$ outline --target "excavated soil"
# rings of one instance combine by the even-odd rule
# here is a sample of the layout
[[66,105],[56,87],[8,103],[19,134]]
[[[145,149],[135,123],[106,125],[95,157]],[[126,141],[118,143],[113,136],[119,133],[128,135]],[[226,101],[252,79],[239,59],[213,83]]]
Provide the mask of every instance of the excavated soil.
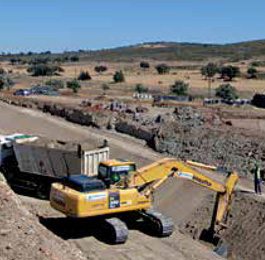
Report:
[[71,259],[83,260],[87,259],[78,248],[77,249],[73,243],[64,241],[60,238],[55,236],[38,222],[36,217],[31,214],[22,204],[15,194],[10,189],[7,185],[0,181],[0,259],[3,260],[19,259],[24,260],[34,260],[38,259],[43,260],[64,260]]
[[[265,247],[264,243],[265,227],[265,203],[264,196],[257,196],[251,193],[243,192],[236,192],[233,199],[232,208],[228,218],[228,227],[221,235],[222,240],[228,245],[229,258],[234,259],[255,260],[259,259],[260,260],[265,259]],[[211,218],[212,211],[214,204],[214,196],[209,195],[199,207],[190,215],[188,219],[179,226],[181,231],[192,236],[194,239],[198,239],[201,233],[205,227],[209,227]]]

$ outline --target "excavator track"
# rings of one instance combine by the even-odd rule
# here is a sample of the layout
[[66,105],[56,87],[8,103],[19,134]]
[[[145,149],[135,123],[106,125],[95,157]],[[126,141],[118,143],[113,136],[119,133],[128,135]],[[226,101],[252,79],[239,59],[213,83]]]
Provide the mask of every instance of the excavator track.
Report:
[[140,213],[147,222],[152,225],[152,230],[155,234],[156,236],[161,237],[166,237],[170,236],[173,233],[174,229],[174,224],[172,219],[167,217],[156,211],[152,209],[149,209],[145,210],[141,210]]
[[120,244],[125,243],[128,237],[128,229],[125,223],[118,218],[114,218],[110,218],[103,220],[105,221],[105,225],[107,229],[110,233],[111,234],[109,239],[112,245],[113,244]]

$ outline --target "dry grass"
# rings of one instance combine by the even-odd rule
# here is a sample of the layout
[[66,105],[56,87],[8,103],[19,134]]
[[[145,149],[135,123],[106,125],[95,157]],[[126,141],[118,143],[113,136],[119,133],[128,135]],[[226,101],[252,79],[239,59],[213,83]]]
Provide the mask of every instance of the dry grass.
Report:
[[[171,70],[170,74],[166,75],[158,75],[154,68],[156,64],[164,62],[155,61],[157,62],[150,62],[153,68],[146,70],[141,70],[138,63],[114,63],[104,62],[100,63],[94,62],[81,62],[61,65],[65,69],[60,78],[65,81],[78,76],[81,70],[89,71],[89,72],[92,77],[92,81],[82,83],[83,85],[82,95],[100,94],[102,91],[100,86],[104,83],[110,84],[111,90],[108,92],[112,95],[130,95],[133,91],[134,86],[139,83],[148,87],[150,91],[168,93],[169,89],[169,86],[173,84],[175,80],[183,80],[190,84],[190,93],[193,95],[202,96],[207,95],[207,82],[202,77],[199,70]],[[26,88],[35,83],[43,83],[50,77],[42,77],[34,78],[27,75],[26,71],[27,67],[25,66],[12,66],[6,63],[2,63],[0,66],[7,70],[12,70],[14,74],[18,75],[15,80],[16,84],[15,88]],[[265,93],[265,80],[250,80],[242,78],[236,78],[231,84],[236,87],[242,97],[250,97],[257,92]],[[126,78],[126,82],[121,84],[113,84],[113,74],[119,70],[123,70]],[[188,62],[168,62],[166,63],[172,66],[189,65],[202,65],[202,63]],[[104,73],[99,74],[94,71],[94,67],[98,65],[104,65],[108,67],[108,71]],[[212,84],[212,89],[214,89],[225,82],[216,78]],[[248,67],[248,64],[240,63],[238,64],[233,64],[239,66],[242,72],[245,73]],[[265,71],[265,69],[257,68],[261,71]]]

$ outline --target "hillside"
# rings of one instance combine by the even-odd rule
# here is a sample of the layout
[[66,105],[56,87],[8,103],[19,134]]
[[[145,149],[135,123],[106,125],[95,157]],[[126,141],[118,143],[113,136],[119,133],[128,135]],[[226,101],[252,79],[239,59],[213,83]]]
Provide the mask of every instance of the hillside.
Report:
[[52,57],[53,59],[60,58],[64,58],[68,56],[78,56],[81,60],[86,61],[130,61],[142,59],[148,59],[162,61],[180,60],[185,61],[203,61],[215,58],[219,59],[223,59],[231,61],[237,61],[265,55],[265,40],[257,40],[255,41],[251,41],[229,44],[211,44],[189,43],[165,42],[146,43],[109,49],[105,49],[93,51],[87,51],[81,50],[77,52],[67,52],[60,54],[50,54],[50,52],[45,52],[41,54],[36,54],[32,53],[20,55],[8,55],[0,56],[0,60],[7,60],[15,56],[24,59],[32,59],[40,56],[45,57]]
[[154,43],[146,43],[137,45],[122,47],[111,49],[88,52],[83,56],[92,61],[93,60],[126,61],[146,58],[144,59],[163,60],[187,60],[200,61],[215,58],[220,58],[232,60],[241,60],[259,56],[265,55],[265,40],[259,40],[257,41],[253,41],[222,45],[220,44],[211,44],[189,43],[160,42]]

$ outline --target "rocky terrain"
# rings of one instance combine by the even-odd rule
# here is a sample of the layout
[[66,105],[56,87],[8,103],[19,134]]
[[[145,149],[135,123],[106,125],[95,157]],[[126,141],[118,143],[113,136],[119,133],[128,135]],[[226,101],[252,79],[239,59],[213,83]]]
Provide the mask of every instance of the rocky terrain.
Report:
[[[51,250],[51,254],[61,253],[53,258],[58,259],[66,259],[64,248],[77,252],[75,246],[80,248],[85,257],[100,259],[172,259],[221,259],[212,252],[213,246],[205,246],[196,241],[191,240],[191,238],[198,239],[202,230],[209,226],[213,207],[213,192],[201,188],[191,183],[178,180],[171,180],[161,187],[157,192],[155,200],[155,205],[163,214],[172,217],[180,232],[176,231],[172,237],[164,239],[158,239],[147,235],[137,230],[131,230],[128,242],[124,245],[113,247],[102,242],[92,235],[85,236],[78,235],[65,238],[65,234],[73,234],[77,227],[69,226],[69,221],[58,218],[50,208],[48,203],[28,198],[22,198],[23,206],[18,198],[7,188],[1,188],[1,199],[8,200],[9,205],[1,202],[1,226],[9,227],[7,223],[13,219],[24,228],[23,232],[27,231],[29,225],[39,237],[35,239],[31,237],[31,233],[27,235],[21,235],[22,239],[45,244],[37,245],[37,249],[42,246]],[[78,137],[95,139],[94,131],[100,136],[109,136],[113,158],[121,156],[135,160],[138,165],[143,165],[169,154],[170,149],[163,154],[154,152],[137,140],[112,132],[101,129],[82,127],[77,124],[71,124],[61,119],[35,111],[1,104],[2,117],[0,121],[1,129],[7,132],[14,131],[44,134],[48,137],[73,139]],[[230,259],[263,259],[263,246],[262,242],[263,230],[263,212],[264,196],[259,197],[249,193],[241,192],[236,194],[229,220],[229,227],[222,237],[228,244]],[[183,132],[189,138],[190,129],[197,129],[199,135],[201,131],[221,132],[224,136],[230,135],[223,130],[231,128],[218,115],[209,120],[209,115],[194,108],[179,108],[173,113],[163,114],[141,118],[136,120],[130,115],[126,122],[144,129],[153,129],[147,133],[157,136],[160,128],[159,139],[163,140],[170,129],[166,127],[162,130],[162,126],[168,124]],[[9,252],[5,259],[11,259],[18,252],[25,254],[20,257],[26,257],[26,253],[18,245],[18,250]],[[7,250],[4,246],[12,244],[7,235],[2,240],[3,250]],[[252,142],[255,138],[246,136],[246,140],[240,139],[244,142]],[[221,181],[223,176],[215,175],[211,177]],[[29,241],[29,252],[36,250]],[[23,214],[29,214],[22,223],[20,219]],[[12,234],[15,246],[17,240],[16,233]],[[31,213],[21,213],[21,208],[29,210]],[[53,251],[54,245],[61,250]],[[10,207],[13,211],[5,214]],[[137,133],[137,127],[131,134]],[[40,216],[41,222],[34,216]],[[205,161],[212,156],[204,157]],[[43,259],[38,255],[35,259]],[[68,256],[74,258],[69,252]],[[166,146],[170,145],[169,140]],[[242,135],[239,131],[237,135]],[[19,216],[15,216],[17,211]],[[39,233],[44,234],[44,238]],[[1,257],[6,255],[1,253]]]
[[40,110],[46,113],[64,118],[68,121],[82,125],[105,129],[114,129],[118,132],[132,136],[145,141],[147,145],[156,151],[162,153],[166,156],[172,156],[184,159],[188,158],[193,160],[215,165],[221,165],[231,169],[237,170],[241,175],[251,175],[255,160],[260,161],[261,165],[265,167],[265,145],[262,136],[247,130],[243,131],[232,126],[230,121],[224,120],[220,114],[214,111],[184,106],[177,106],[174,112],[157,114],[151,116],[148,114],[141,114],[136,118],[134,113],[121,113],[116,111],[102,110],[91,110],[59,104],[50,103],[32,99],[28,99],[8,97],[2,97],[1,100],[10,104]]

